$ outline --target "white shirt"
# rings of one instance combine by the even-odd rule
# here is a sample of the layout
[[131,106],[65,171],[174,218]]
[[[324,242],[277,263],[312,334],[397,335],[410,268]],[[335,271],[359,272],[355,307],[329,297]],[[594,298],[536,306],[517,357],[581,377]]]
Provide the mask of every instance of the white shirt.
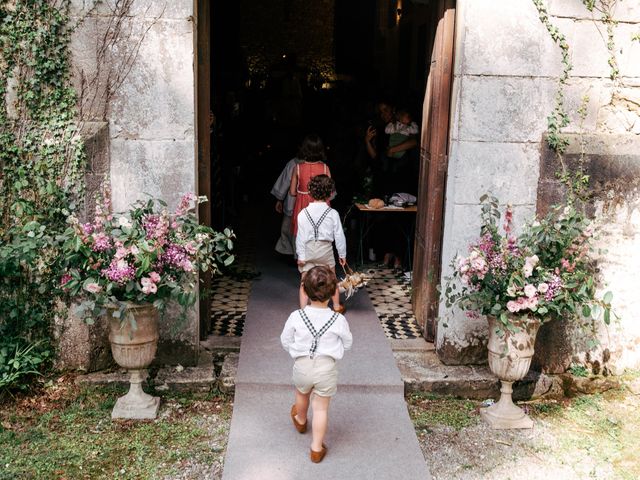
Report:
[[[294,359],[303,356],[309,356],[313,340],[313,336],[302,320],[300,313],[296,309],[289,317],[286,322],[280,338],[283,347]],[[350,349],[353,341],[347,320],[342,314],[338,314],[336,320],[331,326],[318,340],[315,356],[326,355],[338,360],[342,358],[345,351]],[[315,330],[319,331],[330,319],[334,312],[330,309],[307,306],[304,310]]]
[[[330,241],[331,242],[335,241],[337,251],[340,258],[346,258],[346,240],[338,212],[331,208],[328,214],[320,225],[318,231],[318,240]],[[308,241],[314,240],[314,230],[303,209],[298,215],[297,219],[298,225],[298,229],[296,237],[296,252],[298,259],[304,261],[306,252],[305,246]],[[325,202],[311,202],[307,208],[313,221],[317,222],[328,207]]]
[[385,133],[390,134],[396,133],[409,136],[418,134],[418,126],[416,122],[410,122],[408,125],[398,121],[394,122],[390,122],[385,128]]

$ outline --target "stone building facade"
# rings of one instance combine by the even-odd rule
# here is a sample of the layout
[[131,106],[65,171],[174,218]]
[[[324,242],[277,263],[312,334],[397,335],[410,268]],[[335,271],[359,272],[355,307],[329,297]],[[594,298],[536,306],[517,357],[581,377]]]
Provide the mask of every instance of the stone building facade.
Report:
[[[516,222],[520,224],[546,208],[559,194],[544,137],[562,69],[561,52],[541,22],[533,0],[460,0],[456,1],[455,42],[442,257],[442,278],[450,274],[449,261],[479,233],[479,198],[487,191],[514,206]],[[198,1],[186,0],[164,1],[126,0],[127,12],[117,11],[114,2],[72,1],[75,20],[82,19],[73,37],[74,81],[83,98],[83,121],[107,123],[108,168],[116,210],[147,194],[163,197],[173,206],[183,192],[198,190],[197,56]],[[601,346],[587,358],[570,339],[572,333],[551,325],[539,337],[556,351],[563,351],[553,365],[541,365],[554,371],[579,358],[613,371],[640,364],[640,322],[636,321],[640,298],[635,292],[640,261],[636,238],[640,224],[637,183],[640,153],[640,3],[630,0],[613,1],[615,57],[620,71],[617,81],[611,81],[606,26],[598,13],[589,12],[581,0],[547,0],[550,21],[567,37],[573,69],[564,95],[572,120],[567,132],[588,135],[589,170],[599,191],[593,206],[597,218],[606,224],[600,241],[609,248],[601,259],[602,279],[614,293],[614,307],[622,320],[603,333]],[[436,347],[444,363],[476,363],[485,361],[487,325],[441,307]],[[172,362],[186,364],[196,362],[198,347],[198,311],[175,333],[168,327],[162,334]],[[317,48],[327,66],[333,61],[330,42],[317,41]],[[404,12],[425,10],[433,2],[404,0]],[[334,11],[334,2],[317,2],[324,19]],[[581,128],[577,110],[587,94],[586,116]],[[386,7],[389,26],[397,0]],[[297,2],[276,2],[285,9]],[[378,58],[386,54],[377,46]]]
[[[456,33],[452,112],[442,260],[443,278],[450,273],[449,261],[479,233],[479,197],[489,191],[503,202],[513,204],[516,223],[532,219],[537,211],[543,211],[559,196],[554,164],[544,137],[562,69],[561,52],[540,19],[532,0],[477,1],[459,0],[456,5]],[[635,36],[640,29],[640,3],[632,1],[613,2],[613,53],[607,49],[607,27],[598,12],[589,12],[581,0],[553,0],[546,2],[551,22],[567,37],[572,67],[565,91],[565,103],[572,120],[566,131],[574,134],[567,158],[579,153],[577,134],[585,134],[587,168],[597,192],[595,198],[596,219],[603,227],[599,242],[609,250],[600,257],[603,284],[614,293],[614,307],[621,320],[602,332],[600,347],[589,354],[565,327],[551,324],[544,327],[537,344],[548,356],[539,365],[553,372],[568,367],[571,362],[582,360],[592,364],[596,370],[617,371],[640,363],[640,329],[637,322],[638,296],[633,294],[640,258],[637,248],[639,221],[636,205],[640,194],[636,188],[640,161],[640,45]],[[468,319],[459,312],[448,311],[441,305],[437,344],[441,359],[447,363],[479,363],[485,360],[486,323]],[[618,79],[612,82],[609,59],[614,53],[619,69]],[[585,119],[581,123],[577,112],[584,96],[588,96]]]

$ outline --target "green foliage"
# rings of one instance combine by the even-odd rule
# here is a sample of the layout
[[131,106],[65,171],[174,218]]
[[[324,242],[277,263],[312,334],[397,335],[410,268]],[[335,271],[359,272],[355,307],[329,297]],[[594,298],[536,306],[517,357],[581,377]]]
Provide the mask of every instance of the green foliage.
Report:
[[572,364],[569,369],[569,373],[576,377],[585,377],[585,378],[589,376],[589,373],[587,369],[584,365],[576,364]]
[[[44,369],[51,353],[50,332],[55,308],[55,264],[59,255],[56,236],[64,230],[67,214],[82,204],[85,154],[75,121],[76,97],[69,80],[69,1],[0,0],[0,169],[0,298],[0,337],[9,354],[0,357],[0,372],[11,372],[1,384],[0,389],[20,386],[23,378],[30,372]],[[15,369],[15,355],[23,359]]]
[[69,226],[59,238],[61,245],[60,289],[67,298],[82,301],[80,309],[86,321],[90,324],[110,306],[119,305],[119,309],[113,313],[114,317],[134,322],[132,316],[126,315],[127,307],[125,302],[152,303],[163,312],[169,299],[174,299],[185,310],[196,302],[198,271],[218,273],[222,267],[229,266],[234,260],[232,253],[234,234],[229,228],[222,232],[215,232],[210,227],[199,224],[195,212],[197,205],[205,201],[207,197],[197,197],[193,194],[185,195],[175,211],[170,213],[164,201],[151,199],[135,202],[126,213],[110,213],[109,193],[105,186],[102,194],[97,200],[93,221],[81,225],[75,217],[69,216]]
[[600,19],[606,26],[607,35],[606,46],[609,53],[608,64],[610,68],[610,79],[615,82],[618,78],[619,74],[619,69],[617,61],[615,40],[614,36],[616,27],[618,23],[611,15],[617,0],[582,0],[583,3],[587,10],[593,13],[595,11],[599,12],[601,15]]
[[567,137],[561,134],[561,129],[569,125],[569,117],[565,109],[564,100],[564,89],[571,71],[573,67],[570,61],[569,45],[564,34],[554,25],[550,21],[544,0],[532,0],[538,12],[540,20],[546,28],[553,41],[558,45],[561,50],[562,60],[562,72],[558,80],[558,89],[556,93],[554,107],[551,115],[547,117],[547,140],[549,147],[559,154],[563,153],[569,144]]
[[42,347],[42,342],[37,342],[22,346],[20,340],[16,339],[10,340],[12,341],[0,343],[0,391],[4,389],[11,389],[15,387],[25,389],[26,385],[25,379],[40,373],[41,366],[47,362],[51,355],[51,350]]
[[495,316],[501,323],[503,328],[513,331],[519,321],[535,321],[544,322],[558,317],[577,322],[581,326],[593,326],[593,321],[602,319],[608,324],[610,320],[612,294],[608,291],[601,300],[596,294],[596,268],[589,255],[592,236],[592,228],[589,221],[578,211],[570,206],[553,208],[544,218],[525,227],[524,231],[517,237],[512,234],[511,209],[507,206],[502,233],[499,229],[500,212],[496,198],[485,195],[481,198],[483,223],[481,229],[481,237],[470,245],[468,257],[457,258],[452,262],[453,276],[447,279],[444,295],[447,308],[455,305],[475,316],[479,314]]

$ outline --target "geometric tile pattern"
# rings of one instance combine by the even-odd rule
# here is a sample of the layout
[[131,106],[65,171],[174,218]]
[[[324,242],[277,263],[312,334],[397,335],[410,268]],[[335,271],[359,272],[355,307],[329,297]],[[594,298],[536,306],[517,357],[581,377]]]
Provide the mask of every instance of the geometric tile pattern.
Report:
[[213,294],[211,303],[212,313],[212,334],[222,336],[241,336],[243,329],[246,315],[248,298],[251,286],[251,280],[246,278],[237,279],[230,276],[216,277],[212,283]]
[[254,266],[255,258],[255,244],[251,230],[241,223],[235,228],[236,238],[234,245],[235,260],[223,276],[215,277],[212,282],[211,319],[211,334],[221,336],[242,336],[246,316],[248,299],[253,278],[259,275]]
[[373,278],[366,287],[379,320],[388,338],[397,339],[404,339],[421,338],[421,333],[411,307],[411,281],[401,272],[396,272],[393,268],[365,266],[367,271],[372,271]]

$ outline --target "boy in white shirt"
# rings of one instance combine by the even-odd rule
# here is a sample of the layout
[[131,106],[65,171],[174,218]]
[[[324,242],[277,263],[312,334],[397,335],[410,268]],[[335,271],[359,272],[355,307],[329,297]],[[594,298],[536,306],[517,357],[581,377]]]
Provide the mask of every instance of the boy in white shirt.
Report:
[[[298,267],[302,275],[299,293],[300,308],[304,308],[309,301],[302,285],[306,272],[315,266],[321,265],[330,267],[335,274],[335,262],[332,243],[335,242],[340,264],[344,266],[346,262],[346,240],[338,212],[327,204],[335,189],[335,184],[332,178],[327,175],[322,174],[312,177],[307,186],[312,202],[298,214],[297,221],[298,229],[295,242]],[[332,297],[333,309],[340,313],[344,313],[345,309],[340,303],[339,296],[339,291],[337,287]]]
[[307,429],[307,415],[311,393],[314,393],[311,403],[313,413],[312,428],[312,441],[310,449],[311,462],[318,463],[326,456],[327,448],[323,442],[328,423],[328,410],[331,398],[337,391],[337,372],[336,361],[341,359],[345,351],[352,347],[352,336],[345,316],[328,308],[328,302],[337,286],[336,276],[330,268],[325,266],[317,266],[309,270],[303,281],[303,287],[311,302],[309,306],[291,313],[284,327],[281,337],[282,346],[295,360],[293,368],[293,381],[295,388],[295,401],[290,413],[294,426],[299,433],[305,433]]

